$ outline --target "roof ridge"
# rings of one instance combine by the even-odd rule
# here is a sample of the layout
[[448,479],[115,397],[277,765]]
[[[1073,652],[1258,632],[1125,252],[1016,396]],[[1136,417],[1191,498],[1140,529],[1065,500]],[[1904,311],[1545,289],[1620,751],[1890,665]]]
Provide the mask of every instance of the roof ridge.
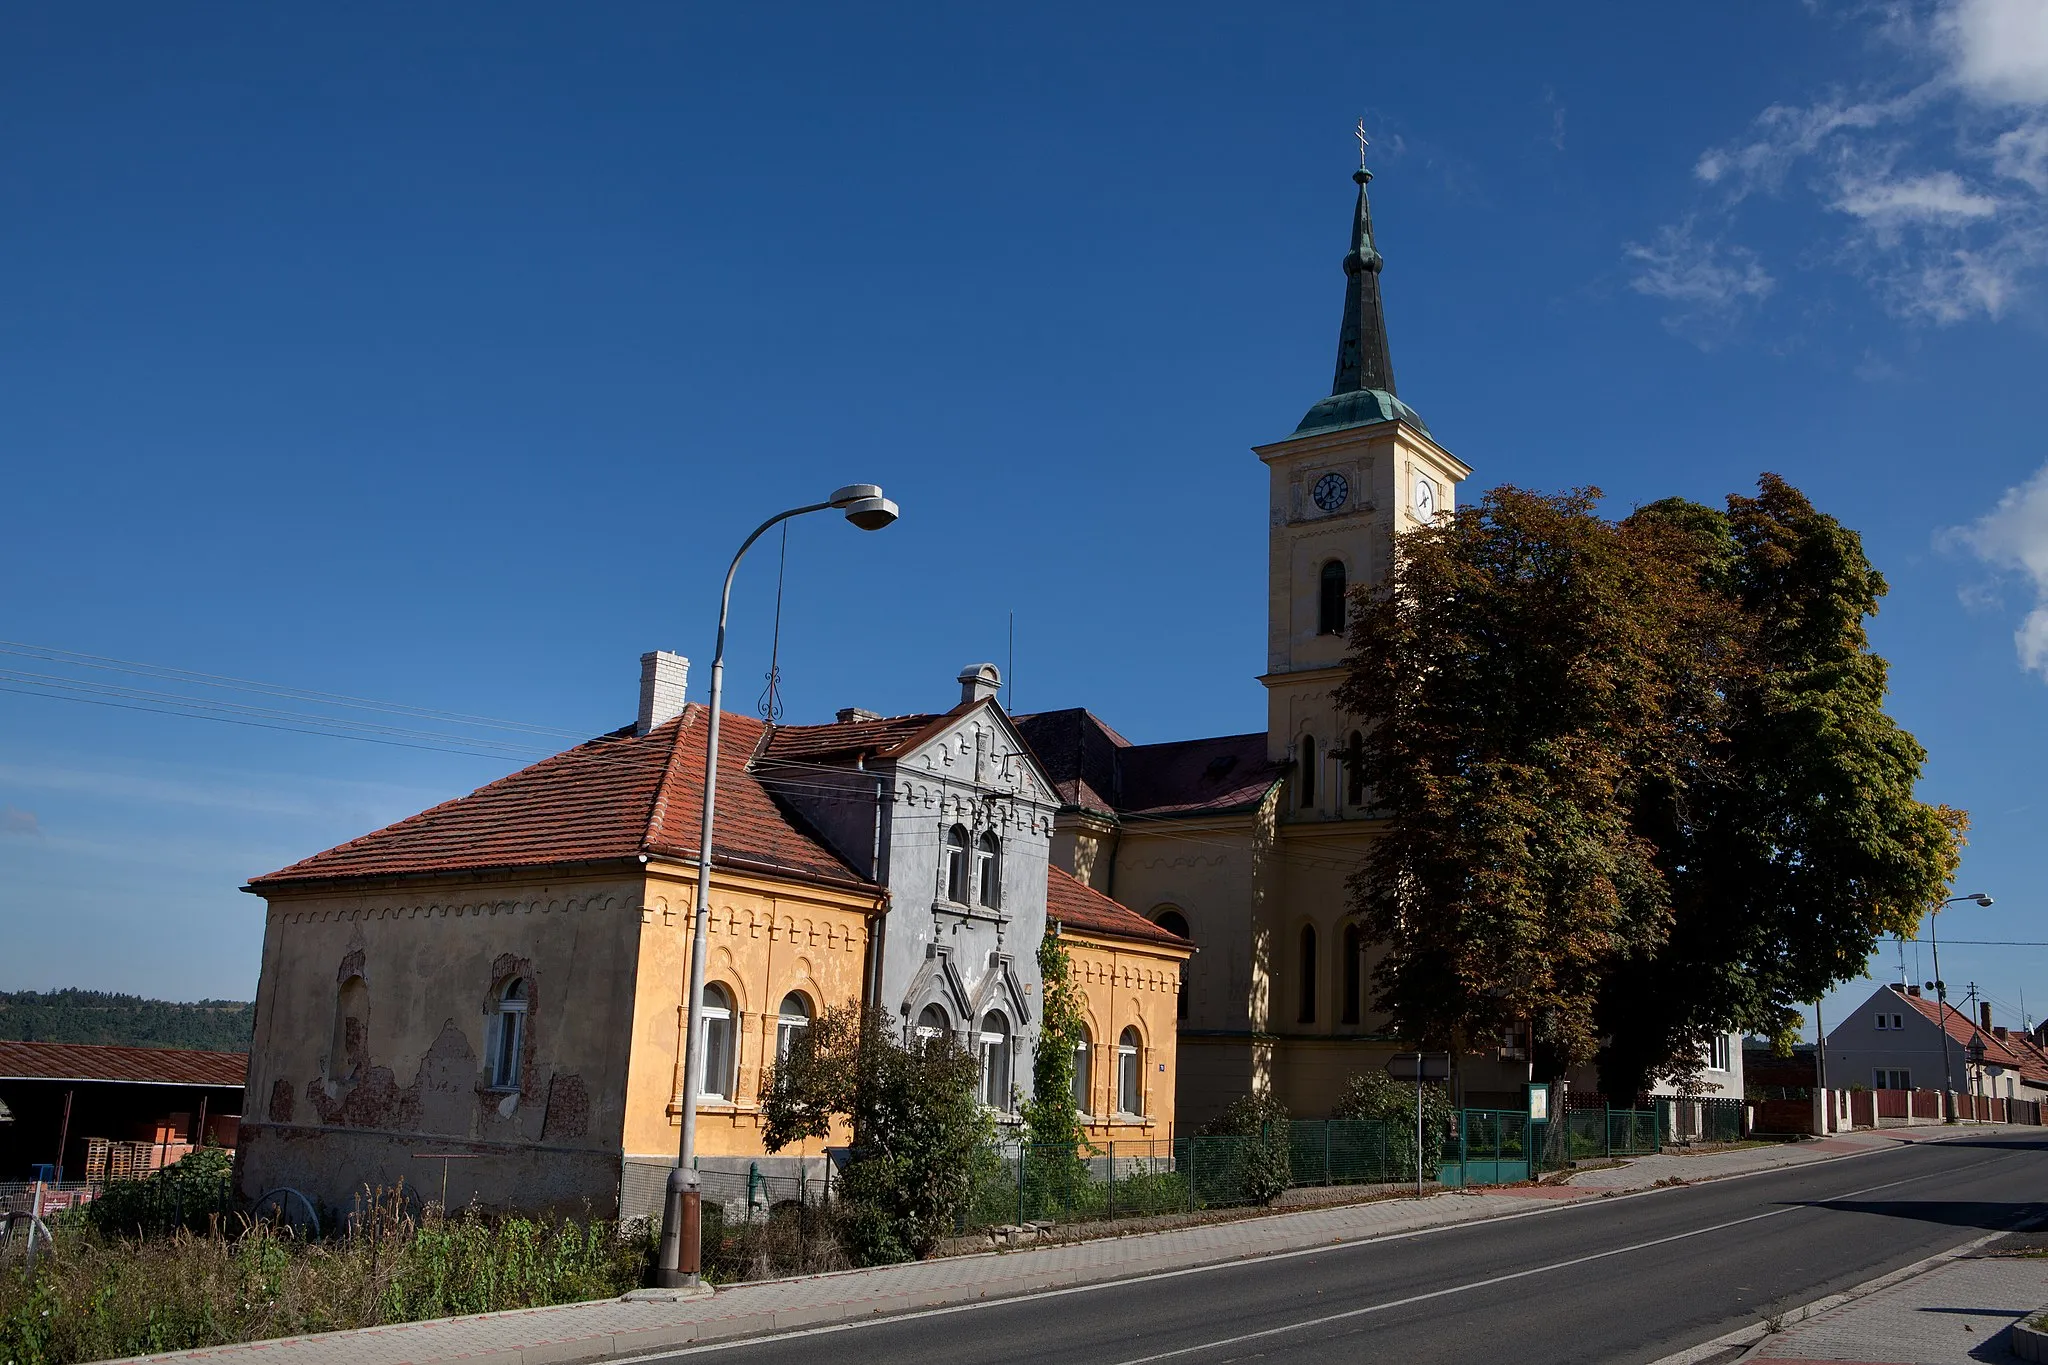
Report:
[[654,833],[666,822],[668,793],[682,754],[684,733],[693,723],[693,713],[706,709],[700,704],[686,703],[681,713],[673,719],[675,729],[670,741],[670,751],[659,777],[654,785],[653,797],[641,832],[640,843],[643,852],[652,846]]

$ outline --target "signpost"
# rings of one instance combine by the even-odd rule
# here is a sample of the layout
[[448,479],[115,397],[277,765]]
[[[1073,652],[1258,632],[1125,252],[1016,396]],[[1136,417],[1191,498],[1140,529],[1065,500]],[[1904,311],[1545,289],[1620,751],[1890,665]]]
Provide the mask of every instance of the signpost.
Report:
[[1426,1053],[1418,1051],[1396,1055],[1390,1060],[1387,1070],[1396,1079],[1413,1079],[1416,1086],[1416,1150],[1416,1191],[1419,1198],[1424,1193],[1424,1119],[1423,1084],[1425,1080],[1447,1080],[1451,1073],[1451,1055],[1447,1053]]

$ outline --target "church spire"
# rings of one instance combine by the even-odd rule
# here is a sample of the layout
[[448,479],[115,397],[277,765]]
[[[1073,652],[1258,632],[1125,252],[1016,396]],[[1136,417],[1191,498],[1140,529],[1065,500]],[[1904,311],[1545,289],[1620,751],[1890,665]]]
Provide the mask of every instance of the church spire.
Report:
[[1377,389],[1391,395],[1396,392],[1379,283],[1383,259],[1374,246],[1367,187],[1373,175],[1364,165],[1367,142],[1362,119],[1356,132],[1360,145],[1360,166],[1352,177],[1359,187],[1350,244],[1342,263],[1346,279],[1345,304],[1332,395]]

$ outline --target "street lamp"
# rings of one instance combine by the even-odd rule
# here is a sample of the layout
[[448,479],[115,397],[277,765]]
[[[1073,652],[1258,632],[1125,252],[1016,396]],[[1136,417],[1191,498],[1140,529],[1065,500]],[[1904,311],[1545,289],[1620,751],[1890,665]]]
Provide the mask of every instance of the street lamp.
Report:
[[1950,904],[1968,901],[1987,909],[1994,903],[1993,898],[1987,894],[1980,892],[1945,899],[1929,917],[1930,942],[1936,979],[1929,985],[1936,991],[1938,1023],[1943,1043],[1944,1071],[1944,1090],[1948,1105],[1947,1122],[1957,1123],[1955,1093],[1951,1087],[1953,1076],[1949,1035],[1947,1025],[1946,989],[1939,965],[1938,948],[1938,914],[1940,909]]
[[668,1177],[656,1277],[659,1287],[684,1288],[697,1286],[701,1270],[701,1183],[694,1167],[697,1101],[700,1092],[704,1042],[702,1014],[716,781],[718,765],[723,666],[728,612],[733,581],[744,553],[770,528],[797,516],[830,509],[841,510],[851,524],[865,531],[881,530],[897,520],[899,509],[875,484],[852,484],[834,491],[826,501],[784,511],[763,522],[739,547],[724,579],[712,667],[692,940],[688,978],[682,1125],[677,1168]]

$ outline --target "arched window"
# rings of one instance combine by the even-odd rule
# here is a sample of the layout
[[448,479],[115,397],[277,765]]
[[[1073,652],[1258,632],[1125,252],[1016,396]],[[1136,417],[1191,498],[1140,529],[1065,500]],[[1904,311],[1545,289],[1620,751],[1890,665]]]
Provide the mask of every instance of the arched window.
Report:
[[1364,938],[1360,928],[1355,922],[1345,924],[1342,937],[1342,983],[1341,1022],[1356,1026],[1362,1018]]
[[991,1011],[982,1020],[980,1038],[982,1089],[982,1101],[990,1108],[1007,1113],[1011,1108],[1011,1043],[1008,1022],[1002,1013]]
[[948,830],[945,841],[942,886],[945,899],[956,904],[965,904],[967,900],[968,852],[969,843],[966,828],[955,824]]
[[984,831],[976,841],[974,857],[976,904],[986,908],[997,908],[1000,903],[1000,844],[993,831]]
[[488,1050],[491,1090],[518,1091],[521,1087],[524,1036],[529,1005],[527,984],[523,978],[514,977],[501,988],[495,1001]]
[[1312,736],[1304,735],[1299,742],[1298,806],[1303,810],[1314,810],[1316,803],[1317,751],[1315,741]]
[[942,1006],[935,1003],[926,1005],[919,1015],[913,1030],[913,1036],[919,1044],[936,1042],[946,1037],[951,1031],[950,1019]]
[[1301,930],[1299,946],[1300,955],[1299,1022],[1309,1024],[1315,1022],[1317,1010],[1316,991],[1317,957],[1316,931],[1312,925],[1304,925]]
[[1365,797],[1365,779],[1363,741],[1361,733],[1355,730],[1350,733],[1347,743],[1345,756],[1346,780],[1346,802],[1353,807],[1364,805]]
[[1087,1115],[1090,1111],[1092,1038],[1085,1024],[1081,1028],[1081,1037],[1075,1044],[1073,1062],[1073,1081],[1072,1085],[1074,1104],[1078,1114]]
[[1142,1049],[1140,1036],[1134,1025],[1122,1031],[1118,1044],[1118,1107],[1120,1112],[1127,1115],[1138,1116],[1143,1114],[1142,1073]]
[[367,1053],[367,987],[362,975],[351,975],[338,989],[328,1065],[328,1077],[334,1080],[354,1079],[361,1072]]
[[736,1055],[735,1040],[735,1021],[731,997],[721,985],[706,983],[702,1003],[704,1034],[702,1054],[702,1076],[699,1091],[700,1098],[727,1101],[733,1098]]
[[785,1061],[800,1031],[809,1028],[811,1021],[810,1003],[802,993],[792,991],[785,996],[778,1010],[776,1052],[776,1062]]
[[1345,606],[1346,572],[1341,561],[1331,560],[1322,565],[1319,588],[1319,620],[1318,633],[1324,635],[1341,635],[1345,627]]
[[[1184,915],[1178,909],[1168,908],[1155,913],[1154,922],[1168,931],[1186,939],[1191,937],[1189,925]],[[1183,1022],[1188,1018],[1189,1004],[1186,977],[1186,964],[1184,960],[1179,967],[1179,980],[1177,993],[1176,1018]]]

